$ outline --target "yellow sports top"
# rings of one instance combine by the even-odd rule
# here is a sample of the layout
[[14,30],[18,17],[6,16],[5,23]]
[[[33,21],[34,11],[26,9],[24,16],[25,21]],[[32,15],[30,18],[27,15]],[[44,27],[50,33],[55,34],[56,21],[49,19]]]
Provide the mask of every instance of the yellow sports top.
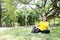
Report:
[[45,21],[47,22],[40,21],[42,22],[39,22],[38,27],[41,31],[46,30],[47,30],[49,26],[49,22]]

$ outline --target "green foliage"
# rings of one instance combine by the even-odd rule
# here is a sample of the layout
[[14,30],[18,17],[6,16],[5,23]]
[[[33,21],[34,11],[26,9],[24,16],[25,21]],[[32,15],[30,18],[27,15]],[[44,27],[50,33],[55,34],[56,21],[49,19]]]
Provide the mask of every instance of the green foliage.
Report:
[[30,26],[31,25],[35,24],[36,21],[39,21],[39,15],[35,12],[32,10],[28,10],[30,11],[28,17],[28,21]]
[[17,13],[18,17],[17,16],[18,20],[18,23],[20,23],[20,26],[24,26],[25,24],[25,15],[23,15],[23,13],[20,9]]
[[[28,14],[27,18],[27,22],[30,26],[31,25],[35,24],[36,21],[39,21],[39,15],[35,12],[32,10],[28,10],[27,13]],[[22,10],[18,10],[20,11],[17,11],[18,19],[18,23],[20,23],[20,25],[25,25],[25,17],[26,13],[25,16]]]
[[5,22],[6,26],[8,26],[13,23],[16,22],[16,14],[14,13],[16,9],[13,4],[13,0],[5,0],[4,3],[5,3],[4,7],[5,9],[4,10],[6,11],[3,11],[2,18],[2,22]]

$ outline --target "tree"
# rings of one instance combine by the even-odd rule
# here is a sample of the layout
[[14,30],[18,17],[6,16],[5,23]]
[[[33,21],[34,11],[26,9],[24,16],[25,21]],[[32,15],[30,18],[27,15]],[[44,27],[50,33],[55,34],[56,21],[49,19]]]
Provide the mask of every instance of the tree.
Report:
[[5,12],[4,10],[2,16],[2,21],[5,22],[6,26],[13,26],[11,25],[15,23],[13,22],[17,22],[17,18],[16,20],[17,16],[16,18],[17,14],[15,12],[16,8],[14,4],[14,1],[12,0],[4,0],[5,3],[4,8]]
[[1,21],[2,11],[2,1],[0,0],[0,28],[2,25]]
[[[59,3],[60,5],[60,0],[51,0],[53,9],[54,9],[54,12],[50,15],[47,17],[51,19],[51,18],[56,17],[60,18],[59,14],[60,16],[60,8]],[[47,15],[49,14],[48,12]]]
[[[60,6],[59,5],[60,4],[60,0],[39,0],[37,1],[38,4],[35,3],[35,4],[32,4],[35,5],[38,10],[37,10],[31,7],[30,5],[29,5],[31,7],[31,9],[33,9],[35,12],[39,13],[41,15],[41,13],[43,13],[44,12],[44,15],[46,15],[47,16],[47,19],[51,19],[55,17],[59,17],[60,18],[60,16],[59,15],[60,13],[59,12],[60,12]],[[54,10],[54,12],[52,12]],[[47,5],[49,5],[47,6]],[[44,11],[43,10],[44,10]],[[43,12],[42,11],[43,11]],[[58,16],[57,16],[58,15]]]

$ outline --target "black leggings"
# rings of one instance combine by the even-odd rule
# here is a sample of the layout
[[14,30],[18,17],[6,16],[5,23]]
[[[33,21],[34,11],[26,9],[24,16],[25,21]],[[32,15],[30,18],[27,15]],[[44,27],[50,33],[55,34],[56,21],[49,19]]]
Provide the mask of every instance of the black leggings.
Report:
[[34,27],[32,31],[32,33],[40,33],[38,32],[45,33],[50,33],[50,31],[48,30],[41,31],[39,28]]

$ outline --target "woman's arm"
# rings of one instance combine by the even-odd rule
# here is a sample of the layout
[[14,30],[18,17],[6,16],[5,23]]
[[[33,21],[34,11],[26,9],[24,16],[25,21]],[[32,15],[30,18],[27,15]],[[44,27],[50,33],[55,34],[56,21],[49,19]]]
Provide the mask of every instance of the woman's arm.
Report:
[[37,27],[38,29],[39,26],[38,22],[37,24],[36,22],[35,27]]
[[48,21],[47,29],[51,28],[50,27],[49,23]]

